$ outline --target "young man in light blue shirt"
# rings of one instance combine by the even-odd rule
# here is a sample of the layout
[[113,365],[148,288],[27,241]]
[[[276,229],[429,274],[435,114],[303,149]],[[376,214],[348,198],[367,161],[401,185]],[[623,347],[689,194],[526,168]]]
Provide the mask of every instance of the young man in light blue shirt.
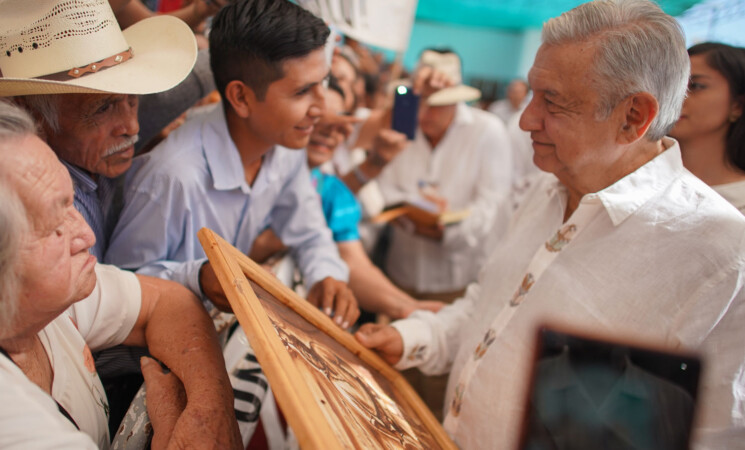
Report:
[[333,316],[338,326],[349,327],[359,315],[356,301],[346,285],[348,271],[338,254],[310,180],[304,152],[293,150],[305,147],[315,124],[324,112],[324,81],[329,71],[323,49],[329,30],[322,21],[298,6],[286,1],[255,0],[233,2],[214,17],[210,37],[211,66],[223,103],[196,115],[150,153],[136,159],[127,176],[125,191],[125,206],[112,237],[106,260],[119,266],[178,281],[198,294],[204,295],[223,310],[230,308],[196,236],[201,227],[211,228],[242,251],[248,252],[260,231],[269,226],[291,248],[309,288],[308,300]]

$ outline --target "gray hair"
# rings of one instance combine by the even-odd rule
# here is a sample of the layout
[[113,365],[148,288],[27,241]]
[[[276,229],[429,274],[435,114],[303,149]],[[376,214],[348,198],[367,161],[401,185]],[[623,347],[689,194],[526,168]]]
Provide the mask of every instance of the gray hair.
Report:
[[542,40],[545,45],[560,45],[579,42],[596,42],[597,48],[592,69],[595,75],[594,87],[600,98],[597,114],[599,120],[605,119],[622,100],[630,95],[641,92],[649,92],[658,100],[659,113],[650,126],[646,136],[650,140],[657,140],[665,136],[678,119],[686,93],[690,69],[690,62],[686,50],[683,32],[678,23],[653,3],[645,0],[596,0],[579,6],[547,22],[543,27]]
[[36,114],[38,119],[42,120],[50,130],[57,134],[60,130],[59,119],[59,108],[58,103],[59,99],[59,95],[49,94],[45,94],[41,95],[29,95],[21,97],[32,113]]
[[34,121],[27,111],[16,105],[6,100],[0,99],[0,144],[12,139],[24,137],[28,135],[38,135],[38,130]]
[[0,330],[7,330],[13,323],[18,306],[19,280],[18,265],[20,245],[28,229],[28,225],[25,208],[15,192],[4,182],[0,182],[0,202],[1,206],[0,213]]

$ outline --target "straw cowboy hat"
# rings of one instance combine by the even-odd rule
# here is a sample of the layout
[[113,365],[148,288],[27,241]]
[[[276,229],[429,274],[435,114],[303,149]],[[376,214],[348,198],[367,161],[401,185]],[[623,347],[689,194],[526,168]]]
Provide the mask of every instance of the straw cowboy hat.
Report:
[[460,59],[456,53],[450,52],[440,52],[432,50],[425,50],[421,55],[418,66],[430,66],[448,75],[454,81],[454,85],[450,87],[441,89],[429,96],[427,103],[432,106],[436,106],[451,105],[460,102],[465,102],[477,100],[481,97],[481,93],[478,89],[462,84],[461,67]]
[[146,94],[164,91],[177,85],[189,74],[196,60],[197,48],[193,33],[185,23],[171,16],[159,16],[142,20],[122,32],[107,0],[0,0],[0,96],[73,93],[99,93]]

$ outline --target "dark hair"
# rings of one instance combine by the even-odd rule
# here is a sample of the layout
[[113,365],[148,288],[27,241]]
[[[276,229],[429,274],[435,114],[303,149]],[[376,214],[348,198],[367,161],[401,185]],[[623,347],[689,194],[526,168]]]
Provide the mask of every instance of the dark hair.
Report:
[[[745,48],[731,46],[719,43],[703,43],[692,46],[688,50],[689,56],[704,55],[707,63],[710,67],[718,72],[727,80],[732,100],[741,104],[745,109]],[[729,126],[726,137],[726,153],[729,163],[745,172],[745,114],[741,114],[739,118]]]
[[271,83],[283,77],[282,64],[287,59],[303,57],[322,47],[325,43],[330,31],[323,21],[301,7],[287,0],[237,0],[224,7],[214,16],[209,36],[210,52],[210,63],[217,88],[223,99],[227,84],[234,80],[240,80],[253,90],[258,100],[263,101],[268,87]]
[[347,99],[343,90],[339,84],[338,80],[333,74],[329,74],[328,79],[328,89],[336,92],[342,97],[342,101],[343,100]]

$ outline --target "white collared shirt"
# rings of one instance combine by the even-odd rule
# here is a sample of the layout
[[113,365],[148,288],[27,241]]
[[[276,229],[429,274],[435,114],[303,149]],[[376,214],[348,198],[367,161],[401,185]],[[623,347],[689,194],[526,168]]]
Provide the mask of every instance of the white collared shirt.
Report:
[[[597,335],[613,335],[704,352],[705,366],[699,393],[698,437],[745,426],[745,355],[743,326],[745,319],[745,217],[682,166],[678,143],[666,141],[669,148],[647,164],[600,192],[584,196],[567,225],[583,210],[596,209],[583,231],[570,241],[542,272],[507,323],[491,343],[463,395],[455,441],[461,449],[480,448],[485,442],[496,448],[514,448],[518,438],[538,325],[549,321]],[[470,285],[465,297],[437,314],[417,312],[407,319],[393,323],[404,339],[405,350],[398,369],[417,366],[427,373],[451,372],[445,407],[447,413],[462,369],[502,308],[507,308],[536,253],[564,224],[567,193],[554,176],[546,173],[531,189],[480,274],[478,283]]]
[[418,128],[414,142],[387,165],[377,180],[387,205],[405,201],[414,202],[420,199],[419,181],[436,183],[438,194],[448,199],[449,209],[455,211],[469,209],[471,214],[460,223],[446,226],[443,241],[437,242],[394,226],[385,269],[390,278],[399,285],[412,290],[431,293],[458,291],[476,279],[479,268],[478,254],[496,214],[500,196],[508,194],[512,181],[512,155],[508,136],[503,124],[492,115],[461,103],[457,105],[456,115],[446,133],[434,150]]

